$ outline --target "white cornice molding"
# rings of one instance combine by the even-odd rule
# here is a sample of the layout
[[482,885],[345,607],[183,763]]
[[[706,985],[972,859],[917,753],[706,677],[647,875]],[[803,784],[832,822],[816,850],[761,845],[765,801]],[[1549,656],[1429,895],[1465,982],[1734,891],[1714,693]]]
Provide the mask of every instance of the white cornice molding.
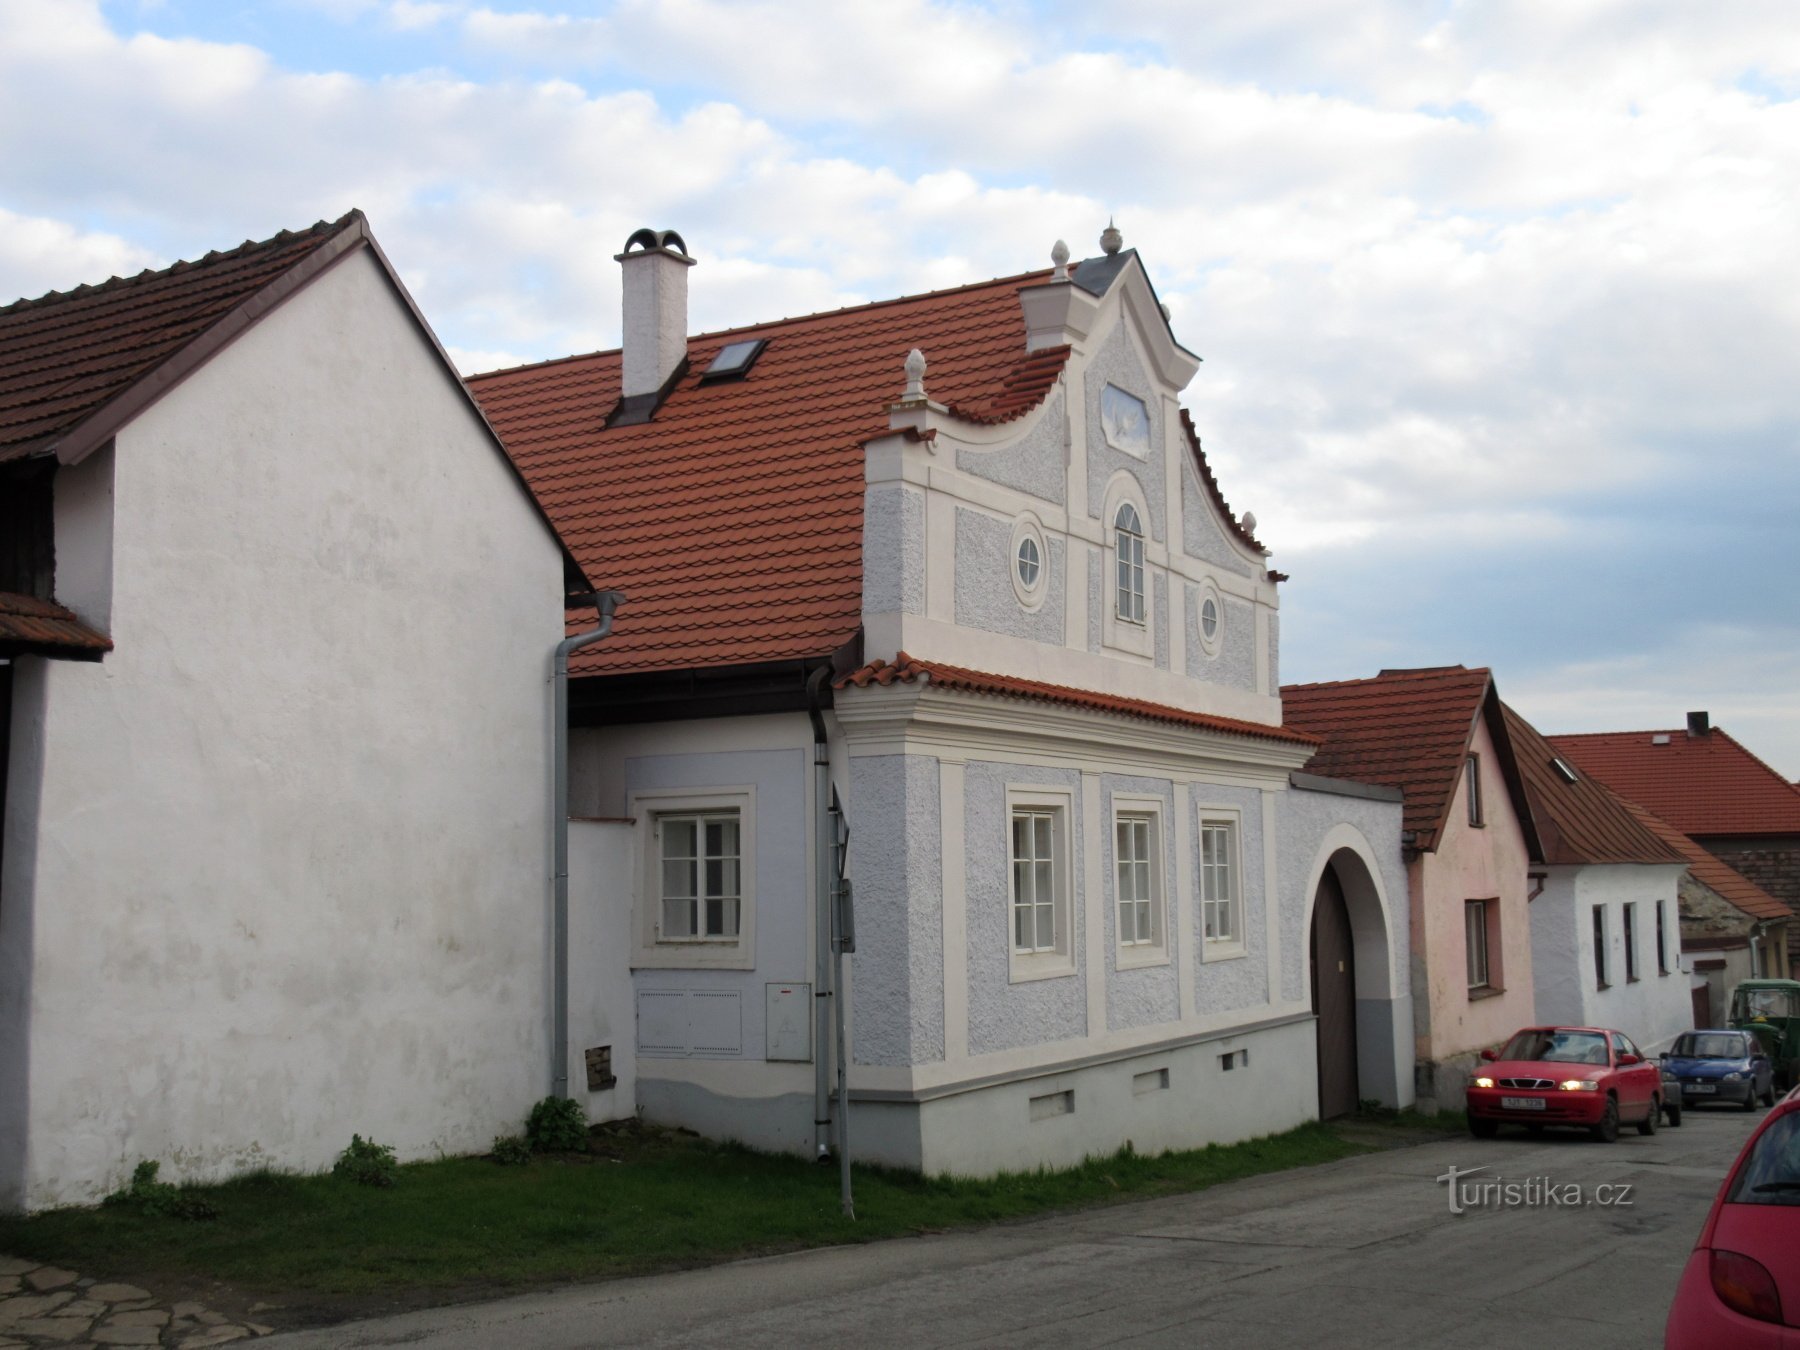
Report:
[[1131,773],[1147,768],[1217,781],[1224,777],[1249,785],[1284,791],[1290,774],[1312,757],[1312,746],[1023,698],[933,689],[928,679],[848,688],[839,691],[834,706],[846,744],[853,753],[903,753],[936,746],[962,750],[1047,755],[1091,769]]

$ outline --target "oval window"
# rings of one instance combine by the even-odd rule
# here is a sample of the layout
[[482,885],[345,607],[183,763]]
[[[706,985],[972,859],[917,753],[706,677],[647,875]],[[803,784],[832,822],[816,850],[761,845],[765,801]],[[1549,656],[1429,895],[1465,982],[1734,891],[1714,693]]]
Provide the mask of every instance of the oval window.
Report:
[[1209,643],[1215,639],[1218,631],[1219,619],[1217,601],[1212,597],[1208,596],[1203,603],[1201,611],[1201,624],[1203,636]]
[[1039,548],[1036,539],[1028,535],[1019,541],[1017,556],[1017,567],[1019,581],[1026,590],[1034,590],[1040,572],[1041,562]]

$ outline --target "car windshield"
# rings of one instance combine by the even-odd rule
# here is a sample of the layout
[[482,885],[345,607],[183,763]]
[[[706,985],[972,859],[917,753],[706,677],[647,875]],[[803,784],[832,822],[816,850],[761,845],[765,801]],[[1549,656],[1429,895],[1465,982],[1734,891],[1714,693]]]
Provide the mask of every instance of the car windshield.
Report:
[[1499,1057],[1504,1060],[1512,1060],[1601,1065],[1608,1064],[1605,1036],[1596,1032],[1553,1030],[1531,1030],[1517,1033],[1508,1043]]
[[1748,1020],[1755,1017],[1786,1018],[1800,1017],[1800,996],[1793,990],[1777,989],[1738,989],[1733,1001],[1732,1016],[1735,1020]]
[[1687,1033],[1678,1038],[1671,1052],[1677,1057],[1688,1058],[1740,1060],[1747,1057],[1749,1053],[1741,1036],[1718,1033]]
[[1760,1137],[1739,1171],[1727,1199],[1731,1203],[1800,1205],[1800,1113],[1790,1112],[1774,1120]]

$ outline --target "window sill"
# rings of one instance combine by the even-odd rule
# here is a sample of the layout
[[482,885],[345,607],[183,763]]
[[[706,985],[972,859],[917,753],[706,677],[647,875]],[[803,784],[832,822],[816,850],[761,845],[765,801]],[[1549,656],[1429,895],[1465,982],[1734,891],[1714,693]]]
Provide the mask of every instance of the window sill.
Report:
[[1119,948],[1115,960],[1115,969],[1121,971],[1150,968],[1170,965],[1170,959],[1166,949],[1160,946],[1145,948]]
[[1013,953],[1011,957],[1009,968],[1009,985],[1075,976],[1076,971],[1072,959],[1060,953],[1045,955]]
[[1247,944],[1240,942],[1230,942],[1215,940],[1202,940],[1202,962],[1209,962],[1244,958],[1248,956]]
[[1468,989],[1468,999],[1471,1003],[1501,996],[1506,992],[1504,987],[1497,987],[1489,985],[1484,985]]

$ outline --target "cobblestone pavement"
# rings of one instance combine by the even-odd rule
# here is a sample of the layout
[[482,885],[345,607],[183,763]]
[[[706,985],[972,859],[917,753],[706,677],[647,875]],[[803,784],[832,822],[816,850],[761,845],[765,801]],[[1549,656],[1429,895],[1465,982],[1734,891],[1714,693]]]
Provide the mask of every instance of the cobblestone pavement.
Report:
[[253,1322],[235,1321],[194,1301],[168,1303],[142,1288],[128,1284],[99,1282],[66,1269],[0,1256],[0,1350],[38,1350],[42,1347],[75,1350],[112,1346],[148,1346],[198,1350],[271,1334],[273,1328]]

